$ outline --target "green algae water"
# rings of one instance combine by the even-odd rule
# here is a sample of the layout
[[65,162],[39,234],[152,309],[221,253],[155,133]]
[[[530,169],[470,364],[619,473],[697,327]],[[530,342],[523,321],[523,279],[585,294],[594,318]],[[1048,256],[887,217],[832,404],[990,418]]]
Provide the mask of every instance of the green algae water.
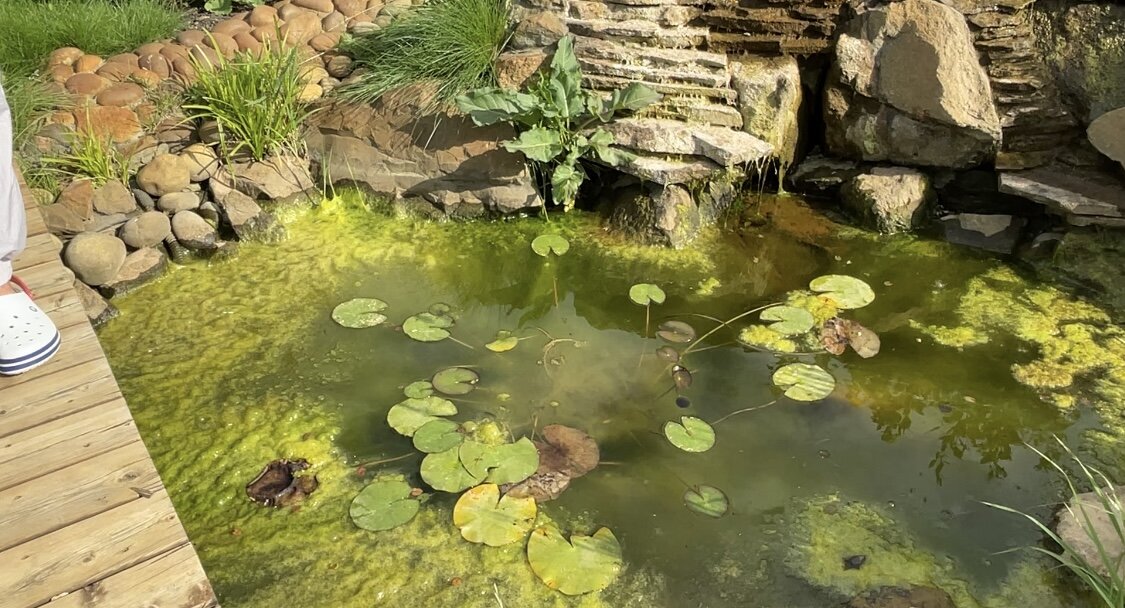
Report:
[[[1017,507],[1045,519],[1063,496],[1061,484],[1023,443],[1050,449],[1055,434],[1092,461],[1120,473],[1121,368],[1104,369],[1107,357],[1125,357],[1097,309],[1049,287],[1031,284],[1000,260],[903,236],[881,240],[834,224],[786,198],[765,228],[711,233],[690,251],[665,251],[624,244],[607,235],[592,218],[572,214],[548,224],[535,218],[496,223],[437,223],[395,217],[367,206],[355,195],[286,214],[288,237],[276,244],[245,243],[235,259],[179,268],[157,283],[116,301],[122,314],[101,331],[102,340],[148,447],[224,607],[833,607],[860,591],[881,585],[928,585],[942,587],[960,607],[1061,607],[1087,605],[1050,566],[1027,553],[1000,553],[1041,539],[1026,521],[982,506],[983,500]],[[385,423],[388,408],[402,399],[402,387],[451,365],[469,365],[481,374],[478,389],[457,401],[457,420],[490,419],[504,423],[516,437],[555,422],[585,429],[600,445],[603,464],[574,483],[540,512],[570,532],[609,527],[621,542],[625,567],[605,591],[572,598],[546,588],[528,568],[523,543],[496,548],[466,543],[451,522],[455,496],[436,492],[409,524],[386,532],[364,532],[347,516],[351,500],[375,475],[401,475],[418,486],[419,454]],[[830,370],[838,385],[830,398],[815,403],[789,401],[770,382],[771,371],[793,358],[751,350],[733,342],[736,331],[720,331],[690,358],[689,408],[678,408],[665,363],[652,353],[662,345],[628,295],[631,284],[661,285],[668,301],[652,309],[653,323],[676,314],[725,318],[777,300],[818,275],[849,273],[873,285],[878,298],[852,316],[880,333],[883,351],[875,358],[806,356]],[[268,509],[247,500],[246,485],[268,462],[277,458],[307,458],[321,485],[304,503],[292,508]],[[689,415],[713,422],[736,410],[777,402],[717,423],[712,450],[694,455],[677,450],[659,432],[665,422]],[[393,327],[438,302],[451,306],[456,342],[415,343]],[[344,329],[330,319],[340,301],[375,296],[389,303],[387,325],[368,329]],[[732,509],[724,518],[700,516],[682,504],[685,488],[704,483],[724,490]],[[1016,372],[1031,364],[1069,365],[1075,386],[1031,382]],[[1076,316],[1088,327],[1083,359],[1047,339]],[[572,245],[564,257],[544,259],[528,246],[545,231],[564,233]],[[513,351],[493,354],[482,346],[504,329],[524,339]],[[699,316],[677,316],[704,332],[715,324]],[[863,567],[845,568],[844,559],[862,554]]]

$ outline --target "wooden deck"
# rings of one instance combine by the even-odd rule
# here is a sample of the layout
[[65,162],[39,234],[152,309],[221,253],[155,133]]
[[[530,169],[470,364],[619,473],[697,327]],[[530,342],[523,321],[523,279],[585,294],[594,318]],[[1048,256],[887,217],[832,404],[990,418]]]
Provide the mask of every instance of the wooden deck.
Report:
[[16,272],[36,291],[37,301],[62,332],[62,348],[51,362],[22,376],[0,379],[0,608],[58,607],[67,608],[201,608],[217,606],[213,592],[157,473],[72,284],[72,275],[64,268],[38,209],[28,206],[29,240],[27,250],[16,260]]

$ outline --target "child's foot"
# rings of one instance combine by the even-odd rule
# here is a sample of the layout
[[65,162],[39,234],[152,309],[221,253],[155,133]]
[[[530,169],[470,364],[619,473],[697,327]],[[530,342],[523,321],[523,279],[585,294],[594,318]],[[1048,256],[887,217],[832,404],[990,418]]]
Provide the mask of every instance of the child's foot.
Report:
[[61,338],[58,331],[48,316],[33,303],[28,294],[17,289],[11,283],[0,286],[0,375],[8,376],[20,374],[35,368],[47,362],[59,349]]

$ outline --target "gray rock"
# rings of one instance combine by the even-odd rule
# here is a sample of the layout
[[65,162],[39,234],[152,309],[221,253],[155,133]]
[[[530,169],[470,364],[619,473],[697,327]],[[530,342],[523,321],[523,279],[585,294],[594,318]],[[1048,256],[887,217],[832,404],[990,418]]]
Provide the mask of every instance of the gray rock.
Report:
[[78,215],[71,208],[56,203],[40,208],[47,227],[52,233],[66,236],[77,234],[84,231],[85,227],[85,220]]
[[117,180],[111,180],[94,190],[92,200],[93,208],[98,212],[106,215],[119,214],[127,214],[136,210],[136,203],[130,190],[121,182]]
[[209,251],[217,248],[219,241],[216,230],[199,215],[189,210],[184,210],[176,213],[173,217],[171,223],[173,233],[177,242],[194,251]]
[[198,193],[187,191],[182,192],[174,192],[161,196],[157,201],[156,205],[158,209],[167,213],[174,214],[179,211],[195,209],[199,207],[201,201]]
[[238,191],[232,190],[219,203],[224,219],[231,227],[240,240],[245,240],[262,236],[268,231],[274,222],[272,216],[264,212],[258,204],[248,196]]
[[799,134],[800,112],[802,100],[801,75],[795,56],[769,57],[746,55],[731,59],[731,85],[739,94],[737,105],[743,118],[743,130],[772,146],[774,155],[783,167],[791,166],[795,160]]
[[632,149],[659,154],[673,154],[699,156],[707,158],[725,167],[765,161],[771,156],[772,150],[770,145],[747,133],[722,127],[690,124],[675,120],[647,118],[628,118],[612,122],[605,127],[614,135],[617,144]]
[[212,178],[220,167],[220,162],[214,150],[209,146],[198,142],[187,147],[180,153],[190,172],[190,178],[193,183],[203,181]]
[[92,288],[77,280],[73,282],[73,286],[92,326],[97,327],[117,317],[120,312],[111,304],[100,294]]
[[[1121,559],[1125,549],[1121,535],[1115,527],[1114,522],[1094,492],[1087,492],[1071,498],[1067,505],[1059,511],[1056,532],[1064,542],[1067,549],[1090,564],[1102,576],[1108,578],[1112,576],[1107,565],[1100,555],[1095,539],[1100,542],[1109,560],[1117,565],[1116,577],[1125,577],[1125,560]],[[1116,486],[1108,490],[1115,493],[1117,497],[1125,497],[1125,486]]]
[[567,27],[560,15],[547,11],[534,11],[521,17],[512,32],[508,48],[515,50],[546,47],[552,45],[568,33]]
[[155,248],[145,247],[129,254],[113,280],[101,286],[100,291],[107,297],[112,298],[126,293],[162,275],[166,267],[167,259],[163,252]]
[[678,185],[669,186],[634,184],[618,190],[607,197],[611,208],[609,222],[613,229],[648,244],[670,246],[678,249],[686,247],[695,239],[704,222],[699,209],[691,194],[685,187]]
[[1026,219],[1009,215],[961,213],[942,217],[940,221],[944,232],[944,237],[948,242],[994,252],[1007,254],[1013,251],[1026,224]]
[[139,207],[145,211],[151,211],[155,209],[155,200],[146,192],[138,188],[133,188],[132,193]]
[[218,225],[222,218],[221,212],[217,204],[210,200],[202,202],[196,212],[213,225]]
[[136,249],[159,246],[171,233],[171,222],[166,214],[156,211],[147,211],[127,221],[120,229],[119,236],[126,245]]
[[1025,171],[1001,173],[999,189],[1002,193],[1014,194],[1043,205],[1051,211],[1065,216],[1072,223],[1084,222],[1111,225],[1125,219],[1125,187],[1114,178],[1095,172],[1069,167],[1043,167]]
[[308,160],[293,156],[276,156],[263,161],[237,164],[229,170],[218,170],[211,180],[219,182],[223,186],[240,191],[255,199],[284,200],[316,189],[316,184],[312,179]]
[[125,223],[129,219],[128,215],[121,213],[117,213],[110,215],[95,214],[84,223],[85,231],[92,232],[101,232],[114,233],[118,227]]
[[813,153],[800,162],[795,169],[787,177],[790,186],[794,191],[806,194],[829,195],[838,191],[840,187],[863,172],[858,163],[851,161],[832,158]]
[[1001,137],[1000,121],[994,106],[990,82],[975,49],[972,35],[963,16],[955,9],[934,0],[905,0],[863,8],[843,29],[838,40],[824,95],[824,114],[828,147],[833,154],[868,161],[887,161],[898,164],[961,168],[976,165],[993,158]]
[[63,259],[66,264],[75,274],[78,279],[92,286],[99,286],[113,280],[123,264],[126,256],[126,246],[121,240],[111,235],[100,233],[86,232],[75,236],[64,251]]
[[1105,113],[1094,120],[1087,129],[1087,137],[1091,144],[1101,153],[1125,168],[1125,106]]
[[924,222],[929,207],[936,199],[927,175],[915,170],[896,167],[876,167],[869,173],[855,176],[841,188],[841,198],[845,205],[860,216],[865,222],[881,232],[889,234],[913,230]]
[[724,171],[723,167],[708,159],[704,158],[692,157],[685,160],[670,158],[666,156],[650,155],[641,153],[617,168],[622,171],[648,181],[663,185],[672,184],[681,184],[704,179]]
[[189,185],[191,174],[187,164],[179,156],[172,154],[164,154],[156,157],[137,172],[136,181],[139,187],[147,193],[154,197],[161,197],[167,194],[182,191]]

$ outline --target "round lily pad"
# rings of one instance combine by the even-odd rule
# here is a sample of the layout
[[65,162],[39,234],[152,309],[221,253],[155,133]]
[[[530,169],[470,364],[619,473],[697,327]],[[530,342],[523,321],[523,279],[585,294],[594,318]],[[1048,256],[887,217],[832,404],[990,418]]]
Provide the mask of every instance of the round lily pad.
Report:
[[632,286],[629,291],[629,297],[636,304],[644,306],[652,303],[661,304],[665,301],[666,295],[664,291],[657,285],[645,283],[640,283]]
[[453,448],[446,451],[427,455],[421,463],[420,472],[424,481],[436,490],[454,493],[463,491],[482,482],[483,478],[475,477],[468,472],[462,464],[459,455],[459,448]]
[[497,334],[495,339],[484,346],[492,352],[506,352],[515,348],[519,342],[519,338],[511,335],[511,331],[501,330]]
[[811,330],[815,324],[815,318],[809,311],[796,307],[784,305],[769,307],[761,312],[760,317],[763,321],[775,321],[767,327],[780,334],[789,336],[802,334]]
[[404,388],[404,393],[406,397],[414,399],[422,399],[433,395],[434,388],[430,381],[415,381]]
[[729,501],[725,494],[717,488],[706,485],[700,485],[685,492],[683,497],[686,507],[695,512],[715,518],[721,517],[729,511]]
[[451,367],[439,371],[433,377],[431,381],[435,389],[444,394],[454,396],[464,395],[473,391],[480,378],[479,374],[471,369],[463,367]]
[[403,324],[403,332],[412,339],[423,342],[436,342],[447,338],[451,335],[448,330],[454,323],[453,318],[447,315],[436,315],[429,312],[425,312],[408,317]]
[[371,298],[357,298],[342,303],[335,307],[332,313],[332,319],[341,326],[352,328],[365,328],[377,326],[385,322],[388,318],[381,312],[388,308],[388,304],[382,300]]
[[841,309],[856,309],[866,306],[875,300],[875,295],[871,287],[865,281],[846,275],[825,275],[815,278],[810,282],[809,287],[813,292],[819,292],[833,300],[837,307]]
[[793,363],[784,366],[775,371],[772,377],[773,382],[776,386],[785,389],[784,394],[792,400],[811,402],[825,398],[834,390],[835,382],[833,376],[823,369],[815,365],[802,363]]
[[537,512],[536,501],[531,498],[519,498],[505,495],[501,498],[497,484],[487,483],[468,490],[459,498],[454,508],[453,517],[454,524],[459,528],[463,537],[468,541],[496,547],[519,541],[526,537],[534,522]]
[[360,528],[371,531],[379,531],[388,530],[404,524],[411,520],[419,510],[420,502],[411,496],[412,488],[405,481],[391,479],[389,480],[376,480],[364,488],[352,501],[349,512],[352,521]]
[[554,524],[550,524],[533,529],[528,541],[527,554],[529,563],[533,571],[549,588],[556,589],[567,595],[577,595],[605,589],[620,573],[622,566],[621,548],[613,533],[607,528],[600,528],[593,536],[572,535],[569,542]]
[[562,236],[550,234],[545,234],[537,237],[532,241],[531,246],[532,250],[537,254],[546,258],[550,253],[560,256],[566,254],[570,246],[569,242]]
[[428,308],[428,312],[436,316],[448,316],[452,317],[453,307],[452,305],[442,302],[438,302],[433,304]]
[[675,343],[688,343],[693,341],[696,336],[695,330],[688,324],[681,321],[669,320],[661,323],[658,327],[657,336],[668,342]]
[[496,458],[497,464],[489,471],[486,481],[497,484],[509,484],[521,482],[535,473],[539,465],[539,455],[535,445],[531,440],[525,437],[513,443],[495,446],[494,450],[497,454]]
[[388,410],[387,419],[389,425],[401,434],[410,437],[420,428],[427,423],[440,417],[457,414],[457,408],[451,401],[432,395],[421,399],[409,398],[393,406]]
[[428,421],[414,432],[413,441],[415,448],[422,452],[433,453],[443,452],[460,446],[465,439],[458,423],[441,418]]
[[688,452],[703,452],[709,450],[715,444],[715,433],[712,426],[699,418],[688,416],[683,416],[680,423],[672,421],[666,422],[663,428],[664,435],[675,447]]

